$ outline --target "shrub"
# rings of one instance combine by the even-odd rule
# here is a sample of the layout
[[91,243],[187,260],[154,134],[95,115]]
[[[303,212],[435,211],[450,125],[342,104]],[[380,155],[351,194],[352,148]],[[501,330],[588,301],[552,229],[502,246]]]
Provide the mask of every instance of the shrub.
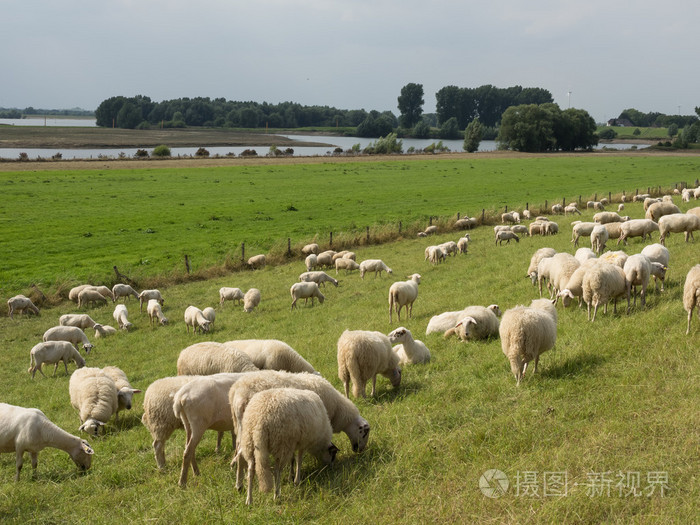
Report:
[[617,132],[612,128],[608,128],[601,130],[598,134],[599,138],[602,139],[609,140],[613,139],[617,137]]
[[170,148],[166,145],[159,145],[155,147],[153,151],[153,155],[159,157],[167,157],[171,156],[171,152]]
[[25,152],[20,152],[19,155],[18,160],[21,161],[28,161],[29,159],[29,157],[27,153]]
[[[137,150],[134,155],[135,158],[145,158],[149,156],[148,151],[144,149],[137,149]],[[154,153],[155,155],[155,151],[154,149]]]
[[241,157],[256,156],[257,156],[257,154],[256,150],[252,149],[247,149],[243,151],[240,154]]
[[53,161],[54,160],[60,160],[62,159],[62,155],[59,151],[52,156]]
[[195,156],[198,157],[209,157],[210,154],[208,150],[203,147],[201,147],[195,152]]

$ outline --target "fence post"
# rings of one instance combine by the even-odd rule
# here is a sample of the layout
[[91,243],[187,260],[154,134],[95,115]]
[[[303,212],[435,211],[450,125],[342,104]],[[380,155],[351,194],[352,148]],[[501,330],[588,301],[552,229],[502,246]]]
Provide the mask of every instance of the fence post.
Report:
[[432,218],[433,220],[432,214],[429,218],[429,225],[432,225]]
[[291,240],[288,236],[287,251],[287,256],[291,256]]
[[402,230],[402,221],[399,221],[399,234],[401,234]]
[[609,202],[612,202],[611,192],[609,190],[609,196],[608,198]]
[[241,262],[245,262],[245,242],[244,242],[242,243],[241,244]]
[[508,211],[508,207],[506,204],[504,211],[506,214]]
[[184,261],[187,274],[191,273],[190,272],[190,265],[189,261],[188,256],[186,253],[184,256]]
[[598,201],[597,194],[596,192],[594,195],[594,201]]
[[545,212],[546,213],[548,209],[548,202],[549,201],[545,200],[545,206],[544,204]]
[[562,202],[562,206],[566,207],[564,206],[566,206],[566,199],[567,198],[563,197]]
[[330,235],[329,242],[329,246],[332,247],[333,243],[333,233],[331,230]]
[[485,219],[485,209],[482,209],[481,225],[482,224],[483,226]]
[[370,227],[368,226],[366,226],[366,239],[368,244],[369,244],[370,236]]
[[578,200],[578,204],[581,205],[582,200],[582,196],[580,195],[579,194]]
[[526,202],[526,204],[525,209],[528,210],[529,210],[529,203]]
[[460,212],[457,212],[457,220],[460,220]]

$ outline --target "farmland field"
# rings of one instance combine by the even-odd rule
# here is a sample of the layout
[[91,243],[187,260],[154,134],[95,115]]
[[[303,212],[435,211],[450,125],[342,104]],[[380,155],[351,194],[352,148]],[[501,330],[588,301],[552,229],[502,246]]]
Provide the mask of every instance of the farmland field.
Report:
[[[251,509],[234,489],[230,440],[215,454],[215,433],[208,432],[197,450],[201,472],[184,490],[177,487],[184,435],[178,430],[166,444],[167,471],[157,472],[149,432],[140,424],[143,394],[137,394],[134,408],[117,422],[109,421],[105,437],[88,439],[96,451],[91,471],[81,476],[65,453],[49,448],[40,453],[35,481],[27,454],[19,483],[14,483],[15,455],[0,454],[0,521],[9,523],[236,522],[519,523],[693,523],[700,494],[700,386],[700,324],[695,316],[689,336],[681,300],[684,276],[700,260],[699,239],[686,244],[677,233],[666,242],[672,256],[664,292],[650,292],[645,310],[638,303],[627,316],[625,300],[589,324],[584,307],[559,308],[557,345],[540,359],[537,375],[530,368],[518,388],[497,340],[465,343],[424,332],[432,315],[470,305],[497,303],[504,310],[539,297],[525,273],[531,254],[543,245],[572,253],[570,217],[556,217],[562,234],[495,246],[490,226],[472,230],[469,252],[434,267],[424,260],[424,246],[455,239],[462,233],[446,230],[447,218],[521,208],[620,193],[695,181],[700,172],[700,157],[631,157],[553,157],[458,160],[400,159],[376,163],[295,164],[290,166],[23,172],[0,172],[3,263],[0,283],[3,299],[18,293],[33,294],[32,282],[49,295],[83,280],[113,284],[112,265],[144,284],[161,276],[168,326],[152,328],[133,300],[127,304],[135,329],[95,342],[87,366],[115,365],[125,370],[134,386],[144,389],[157,378],[174,375],[178,352],[195,341],[277,337],[289,343],[337,387],[336,341],[344,329],[390,331],[403,324],[429,346],[431,364],[404,366],[402,384],[395,390],[384,377],[377,378],[377,397],[356,401],[372,428],[367,451],[354,455],[345,435],[334,435],[340,449],[335,467],[323,470],[310,458],[305,459],[301,486],[283,482],[281,502],[255,490]],[[212,279],[177,282],[187,253],[196,272],[239,256],[242,241],[248,254],[285,250],[288,236],[294,248],[316,237],[326,245],[329,231],[364,239],[366,225],[379,237],[402,221],[406,236],[387,243],[356,246],[357,259],[380,258],[393,268],[393,275],[361,280],[357,273],[339,274],[339,287],[325,286],[326,302],[290,311],[289,287],[304,269],[301,257],[257,271],[222,272]],[[76,435],[80,421],[68,398],[68,378],[60,366],[56,377],[28,376],[28,352],[60,315],[78,310],[63,300],[35,317],[0,318],[2,402],[40,408],[58,425]],[[387,291],[390,283],[415,271],[423,276],[412,318],[388,323]],[[208,335],[187,335],[181,314],[189,304],[217,307],[215,331]],[[233,304],[217,305],[220,286],[261,289],[262,305],[249,315]],[[480,490],[480,477],[490,469],[502,470],[510,484],[506,493],[493,499]],[[426,227],[429,215],[440,217],[441,233],[428,239],[417,238],[411,228]],[[111,304],[88,311],[96,321],[113,325]],[[626,204],[625,214],[643,217],[642,203]],[[623,250],[637,254],[645,244],[635,238]],[[674,199],[683,211],[697,205]]]

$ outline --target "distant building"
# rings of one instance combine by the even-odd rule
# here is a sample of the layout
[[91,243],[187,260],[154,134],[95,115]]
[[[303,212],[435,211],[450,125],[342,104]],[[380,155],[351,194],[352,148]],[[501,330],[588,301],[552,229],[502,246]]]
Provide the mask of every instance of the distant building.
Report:
[[634,127],[634,125],[629,119],[623,118],[614,118],[609,120],[608,119],[607,126],[609,126],[630,127]]

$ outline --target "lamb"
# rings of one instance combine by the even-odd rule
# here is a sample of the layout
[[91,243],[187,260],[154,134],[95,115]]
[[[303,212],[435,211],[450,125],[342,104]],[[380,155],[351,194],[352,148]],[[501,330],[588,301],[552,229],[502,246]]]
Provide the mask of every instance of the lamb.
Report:
[[177,375],[208,375],[220,373],[249,372],[258,370],[249,357],[244,353],[231,346],[214,342],[201,342],[187,347],[180,352],[177,362]]
[[667,215],[674,214],[678,214],[682,212],[676,205],[671,202],[663,201],[664,202],[653,203],[646,211],[645,218],[650,219],[658,223],[659,223],[661,217]]
[[236,381],[245,375],[241,373],[226,373],[193,378],[185,383],[175,394],[173,398],[173,414],[181,420],[186,433],[186,441],[179,483],[182,488],[186,487],[189,468],[191,466],[195,475],[199,475],[199,470],[195,456],[196,449],[205,431],[210,429],[219,432],[233,432],[233,422],[231,416],[231,407],[229,401],[229,391]]
[[507,222],[512,223],[516,223],[520,221],[516,219],[514,215],[513,212],[507,212],[502,214],[501,215],[502,223],[506,223]]
[[624,222],[623,218],[619,214],[615,212],[598,212],[593,217],[594,222],[600,224],[605,224],[615,222]]
[[[670,254],[669,250],[659,243],[646,246],[642,249],[641,253],[649,258],[650,261],[658,263],[667,268],[670,260]],[[654,289],[656,292],[658,279],[661,280],[661,291],[664,292],[664,284],[665,278],[659,278],[655,276],[654,277],[655,284]]]
[[536,373],[540,355],[555,346],[557,332],[557,313],[552,301],[545,299],[533,300],[530,307],[520,306],[507,310],[504,314],[499,329],[500,338],[503,352],[510,362],[511,370],[516,379],[516,385],[519,385],[525,373],[528,363],[534,359],[534,372]]
[[118,322],[117,323],[119,329],[127,331],[133,328],[133,324],[128,321],[128,312],[126,306],[123,304],[118,304],[115,308],[113,315],[114,320]]
[[431,357],[430,352],[424,343],[418,340],[414,340],[410,330],[404,327],[400,327],[387,334],[391,344],[395,344],[393,351],[399,356],[399,365],[408,364],[425,364],[429,362]]
[[501,244],[505,240],[508,245],[510,240],[514,240],[519,243],[519,238],[517,234],[516,234],[511,231],[499,231],[496,235],[496,244]]
[[665,246],[665,238],[671,233],[676,233],[685,232],[685,242],[688,242],[689,238],[692,237],[692,232],[700,229],[700,217],[693,214],[683,213],[674,213],[676,214],[663,215],[659,220],[660,243]]
[[636,308],[636,287],[641,285],[640,301],[643,308],[646,304],[646,290],[651,272],[651,263],[645,255],[639,254],[635,254],[628,257],[624,265],[623,269],[625,276],[627,291],[627,299],[628,303],[627,314],[630,312],[630,294],[634,286],[634,305]]
[[424,233],[427,235],[436,234],[438,230],[437,226],[433,225],[429,225],[424,231]]
[[305,255],[318,255],[318,254],[320,250],[319,245],[316,243],[306,244],[301,250],[301,253]]
[[357,330],[353,331],[344,330],[337,343],[338,378],[344,383],[345,396],[349,398],[349,385],[352,380],[354,397],[366,397],[366,384],[368,380],[372,380],[371,396],[375,395],[377,374],[381,374],[390,379],[393,387],[397,388],[401,381],[401,370],[398,365],[399,361],[398,355],[393,351],[389,338],[385,335],[379,332]]
[[56,326],[47,330],[43,335],[42,339],[44,342],[51,341],[67,341],[73,344],[77,351],[79,349],[78,344],[82,343],[82,346],[87,355],[93,347],[84,332],[79,327],[65,326]]
[[289,345],[283,341],[272,339],[251,339],[247,340],[234,340],[223,343],[241,351],[250,357],[254,365],[261,370],[281,370],[296,373],[306,372],[313,374],[318,374],[311,364],[307,362],[304,358]]
[[27,313],[27,311],[30,311],[37,315],[40,315],[39,310],[29,298],[25,296],[20,294],[15,296],[11,298],[7,301],[8,309],[8,314],[11,319],[13,319],[13,315],[15,312],[22,313]]
[[314,282],[321,286],[325,286],[325,282],[331,282],[334,286],[338,287],[338,281],[334,278],[326,273],[322,271],[311,271],[300,274],[299,278],[300,282]]
[[[699,264],[692,267],[687,274],[684,286],[683,297],[683,303],[684,309],[688,312],[687,321],[687,326],[686,335],[690,334],[690,328],[693,310],[697,306],[700,304],[700,264]],[[700,319],[700,306],[698,309],[698,316]]]
[[[432,317],[429,322],[426,331],[426,335],[436,332],[443,333],[445,337],[449,337],[446,332],[456,329],[456,325],[465,317],[469,316],[475,319],[481,328],[482,324],[485,327],[490,325],[492,316],[496,318],[496,333],[497,329],[498,318],[502,314],[497,304],[492,304],[487,307],[479,306],[469,306],[462,310],[446,312]],[[490,337],[489,329],[484,331],[484,337],[480,337],[480,332],[472,330],[472,338],[485,338]]]
[[259,304],[261,299],[261,294],[260,290],[255,288],[250,288],[244,296],[244,311],[248,313],[252,312]]
[[155,299],[149,299],[147,307],[147,313],[148,313],[151,326],[156,322],[164,326],[168,324],[168,319],[164,316],[160,303]]
[[399,322],[400,320],[400,312],[402,307],[406,307],[408,311],[408,317],[412,317],[412,306],[418,295],[418,285],[421,279],[420,274],[415,273],[408,277],[407,281],[396,282],[391,285],[389,292],[389,300],[390,322],[392,322],[392,315],[395,306]]
[[59,324],[62,326],[73,326],[78,327],[84,330],[88,328],[93,328],[98,323],[92,319],[89,315],[85,314],[66,314],[59,317]]
[[118,403],[115,415],[115,420],[118,420],[119,411],[132,408],[133,395],[137,393],[141,393],[141,390],[132,388],[124,371],[114,366],[107,366],[102,369],[102,373],[111,379],[114,383],[117,389],[117,397]]
[[120,283],[114,285],[112,289],[112,293],[115,301],[122,297],[126,299],[130,299],[131,295],[137,299],[139,298],[139,294],[129,285]]
[[374,272],[374,277],[381,276],[381,272],[384,271],[388,274],[392,274],[393,273],[392,269],[385,264],[381,259],[366,259],[360,263],[360,275],[363,280],[366,272]]
[[248,266],[253,270],[257,269],[261,269],[265,267],[266,262],[266,258],[264,254],[259,254],[249,258],[247,262]]
[[565,215],[570,214],[576,214],[581,215],[581,213],[578,209],[576,205],[577,204],[571,203],[564,208],[564,213]]
[[592,232],[596,225],[596,223],[592,222],[580,222],[572,227],[572,242],[576,246],[578,246],[578,239],[582,236],[589,236]]
[[91,368],[85,367],[77,370],[72,374],[69,383],[69,391],[71,404],[79,412],[81,424],[79,430],[98,436],[100,430],[118,409],[118,395],[117,388],[113,380],[107,376],[98,368]]
[[113,327],[108,325],[103,325],[98,323],[93,327],[95,331],[95,338],[100,338],[105,337],[116,334],[117,330]]
[[621,224],[620,229],[620,235],[617,244],[618,246],[623,240],[626,245],[627,243],[627,239],[634,237],[642,237],[642,240],[646,240],[647,235],[651,241],[651,234],[655,231],[659,231],[659,225],[655,222],[649,219],[632,219]]
[[299,282],[292,285],[290,289],[290,293],[293,300],[291,304],[291,309],[296,308],[296,303],[298,299],[306,299],[311,298],[313,307],[314,302],[314,298],[317,298],[322,305],[326,297],[320,292],[319,285],[315,282]]
[[[465,253],[465,255],[468,251],[468,247],[470,240],[468,237],[461,237],[457,242],[457,246],[460,254],[461,253]],[[525,232],[527,235],[527,229],[524,225],[520,225],[525,228]]]
[[210,325],[210,331],[213,330],[213,326],[215,322],[216,317],[216,313],[213,307],[208,307],[202,310],[202,312],[203,316],[209,321]]
[[30,352],[30,368],[27,370],[33,380],[37,369],[45,378],[45,375],[42,370],[42,364],[54,364],[54,375],[55,377],[59,361],[63,361],[66,374],[68,376],[67,362],[72,361],[76,363],[77,368],[85,367],[85,360],[69,341],[49,341],[39,343],[32,348]]
[[[258,476],[259,490],[263,492],[271,490],[274,477],[275,499],[280,497],[280,478],[282,470],[296,458],[296,469],[295,484],[301,482],[301,466],[304,453],[309,451],[325,464],[332,464],[338,449],[332,443],[332,430],[320,397],[315,392],[284,388],[266,390],[253,396],[243,417],[240,447],[235,459],[248,463],[246,504],[251,505],[254,474]],[[270,454],[275,458],[274,475],[269,462]]]
[[462,341],[490,339],[498,334],[500,310],[497,305],[491,305],[487,308],[480,306],[471,306],[460,312],[460,317],[458,321],[454,323],[453,327],[444,332],[444,337],[447,338],[456,333]]
[[237,301],[239,305],[243,299],[244,295],[240,288],[230,287],[223,287],[219,289],[220,300],[220,304],[222,307],[226,300],[233,301]]
[[188,334],[191,326],[195,335],[198,331],[201,333],[208,332],[210,328],[211,323],[203,314],[202,310],[194,306],[190,305],[186,309],[184,313],[184,318]]
[[161,306],[165,305],[164,304],[164,300],[159,290],[155,289],[149,290],[144,290],[138,295],[140,308],[140,312],[143,313],[143,307],[144,303],[147,304],[149,300],[154,299],[158,301]]
[[327,250],[317,255],[316,262],[316,266],[321,267],[329,267],[333,266],[333,261],[332,259],[336,252],[332,250]]
[[592,250],[599,256],[601,255],[605,248],[606,243],[609,238],[609,234],[607,230],[604,225],[596,225],[593,229],[590,235],[591,245]]
[[[607,313],[607,305],[610,300],[614,300],[614,311],[616,314],[616,308],[617,298],[625,295],[627,290],[626,277],[623,269],[618,266],[613,264],[599,263],[590,268],[584,276],[582,285],[583,287],[583,298],[587,305],[588,319],[594,323],[598,308],[601,304],[605,305],[605,313]],[[593,319],[590,315],[592,304],[594,306]]]
[[351,259],[347,259],[342,257],[335,260],[336,275],[340,269],[344,269],[346,274],[350,271],[360,269],[360,265]]
[[92,288],[86,288],[81,291],[78,296],[78,307],[86,306],[90,304],[97,306],[102,303],[107,304],[107,300],[100,292],[95,289],[91,287]]
[[311,254],[305,258],[305,264],[307,271],[311,271],[316,267],[317,263],[317,257],[315,254]]
[[539,262],[544,258],[551,257],[557,252],[552,248],[546,248],[541,248],[536,251],[531,258],[529,266],[525,277],[529,277],[531,279],[533,286],[537,281],[537,270]]
[[88,442],[66,432],[49,420],[41,410],[34,408],[25,408],[4,403],[0,403],[0,452],[15,452],[16,458],[16,471],[14,480],[18,483],[23,463],[24,452],[30,452],[33,473],[35,477],[38,461],[38,453],[46,447],[56,448],[65,451],[81,471],[89,470],[94,452]]

